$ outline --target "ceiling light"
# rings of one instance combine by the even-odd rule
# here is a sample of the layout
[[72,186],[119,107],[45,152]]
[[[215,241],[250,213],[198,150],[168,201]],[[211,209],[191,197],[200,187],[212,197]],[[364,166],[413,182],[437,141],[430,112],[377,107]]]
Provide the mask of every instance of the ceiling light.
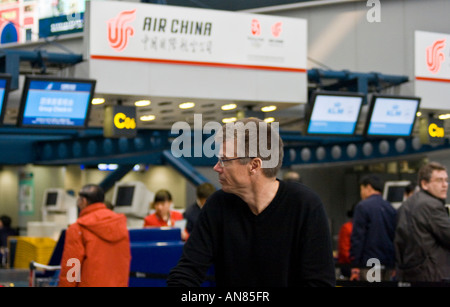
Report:
[[119,167],[118,166],[117,164],[110,164],[100,163],[102,164],[98,164],[98,170],[105,171],[110,171],[115,170]]
[[232,117],[228,118],[223,118],[222,121],[224,123],[229,123],[234,122],[238,119],[235,117]]
[[233,109],[237,108],[237,105],[233,103],[232,104],[228,104],[222,105],[221,109],[225,111],[229,110],[233,110]]
[[261,108],[261,111],[264,112],[271,112],[276,110],[278,108],[274,105],[270,105],[272,106],[266,106]]
[[442,120],[449,119],[450,119],[450,113],[446,113],[448,114],[443,114],[439,115],[439,117],[438,118]]
[[186,103],[181,103],[179,106],[180,109],[187,109],[192,108],[196,105],[195,104],[194,102],[184,102]]
[[155,115],[144,115],[140,117],[140,120],[143,121],[150,121],[155,120],[156,116],[155,118]]
[[105,103],[105,99],[103,98],[93,98],[91,102],[93,105],[97,105]]
[[266,123],[270,123],[275,121],[275,118],[273,117],[267,117],[269,118],[265,118],[264,120]]
[[416,114],[416,117],[418,117],[422,116],[422,114],[419,110]]
[[140,100],[135,102],[135,106],[140,107],[147,106],[151,104],[151,101],[149,100]]

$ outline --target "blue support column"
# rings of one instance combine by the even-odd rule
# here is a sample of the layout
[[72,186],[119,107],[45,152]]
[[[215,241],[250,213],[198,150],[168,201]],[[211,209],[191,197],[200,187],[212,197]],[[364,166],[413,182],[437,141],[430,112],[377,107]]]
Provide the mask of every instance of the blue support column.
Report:
[[103,189],[106,193],[110,188],[114,187],[115,182],[119,181],[122,178],[130,171],[133,169],[134,165],[132,164],[127,164],[123,165],[119,165],[119,167],[109,175],[99,184]]
[[7,73],[11,75],[12,76],[11,81],[11,90],[15,90],[19,88],[19,81],[20,59],[20,55],[11,53],[6,53],[8,54],[0,54],[0,72],[3,73]]
[[209,182],[209,180],[201,174],[185,159],[181,157],[179,158],[174,157],[169,150],[164,150],[162,154],[164,160],[168,163],[178,171],[184,176],[192,183],[197,186],[203,183]]

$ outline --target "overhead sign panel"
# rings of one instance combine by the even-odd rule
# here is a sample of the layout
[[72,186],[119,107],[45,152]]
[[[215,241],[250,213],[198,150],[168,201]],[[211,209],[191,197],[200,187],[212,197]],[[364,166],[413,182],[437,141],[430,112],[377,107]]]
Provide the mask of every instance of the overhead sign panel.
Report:
[[430,118],[424,117],[420,119],[420,128],[419,130],[420,140],[422,144],[443,144],[445,140],[445,136],[444,121],[434,118]]
[[450,97],[450,34],[426,32],[422,31],[415,31],[415,94],[422,98],[421,107],[425,109],[429,109],[450,110],[450,105],[447,97]]
[[366,122],[365,134],[368,136],[402,136],[407,137],[411,135],[415,124],[416,114],[420,104],[421,99],[418,97],[394,96],[384,95],[373,95]]
[[120,137],[127,137],[129,138],[137,136],[136,113],[136,108],[133,106],[124,106],[118,105],[116,106],[108,106],[105,108],[104,125],[104,136],[109,138]]
[[94,59],[102,58],[120,60],[151,61],[166,63],[221,66],[302,72],[306,72],[307,46],[307,22],[302,19],[201,9],[137,3],[109,2],[90,2],[89,36],[89,56]]
[[6,112],[7,100],[10,89],[11,77],[11,75],[7,74],[0,74],[0,126],[3,122],[3,119],[5,115]]
[[307,133],[311,135],[354,135],[364,97],[364,94],[340,92],[317,92],[313,97],[311,115],[308,122],[307,129]]
[[18,125],[24,127],[70,128],[83,128],[87,127],[91,102],[94,93],[96,80],[66,78],[39,76],[27,76],[24,84],[20,107]]

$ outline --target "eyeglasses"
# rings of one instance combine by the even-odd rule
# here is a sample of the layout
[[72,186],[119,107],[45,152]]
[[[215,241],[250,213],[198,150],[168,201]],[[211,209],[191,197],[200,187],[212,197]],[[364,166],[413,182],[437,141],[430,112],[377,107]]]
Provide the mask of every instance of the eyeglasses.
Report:
[[439,184],[447,183],[447,184],[449,183],[449,179],[447,178],[435,178],[430,180],[431,182],[435,182]]
[[241,159],[245,159],[249,157],[238,157],[236,158],[232,158],[226,159],[218,158],[218,161],[222,168],[223,167],[225,166],[224,163],[224,162],[236,160]]

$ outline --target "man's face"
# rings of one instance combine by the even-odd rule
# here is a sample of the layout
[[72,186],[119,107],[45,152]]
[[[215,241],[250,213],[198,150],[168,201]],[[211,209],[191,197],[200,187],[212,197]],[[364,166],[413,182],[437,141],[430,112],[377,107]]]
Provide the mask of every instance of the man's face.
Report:
[[234,193],[249,186],[249,175],[247,170],[248,164],[241,164],[240,159],[238,159],[227,161],[225,160],[237,158],[236,153],[232,156],[226,156],[227,152],[226,150],[227,144],[232,147],[232,143],[228,142],[224,142],[219,152],[219,156],[223,161],[223,165],[218,161],[214,167],[214,169],[219,175],[219,181],[224,191],[230,193]]
[[441,199],[446,199],[447,197],[448,183],[448,175],[446,171],[442,170],[435,170],[433,171],[432,172],[431,177],[429,182],[422,180],[422,188],[429,193],[434,196]]
[[360,195],[362,200],[365,200],[369,195],[369,190],[370,192],[369,185],[365,186],[363,186],[365,185],[360,185]]

